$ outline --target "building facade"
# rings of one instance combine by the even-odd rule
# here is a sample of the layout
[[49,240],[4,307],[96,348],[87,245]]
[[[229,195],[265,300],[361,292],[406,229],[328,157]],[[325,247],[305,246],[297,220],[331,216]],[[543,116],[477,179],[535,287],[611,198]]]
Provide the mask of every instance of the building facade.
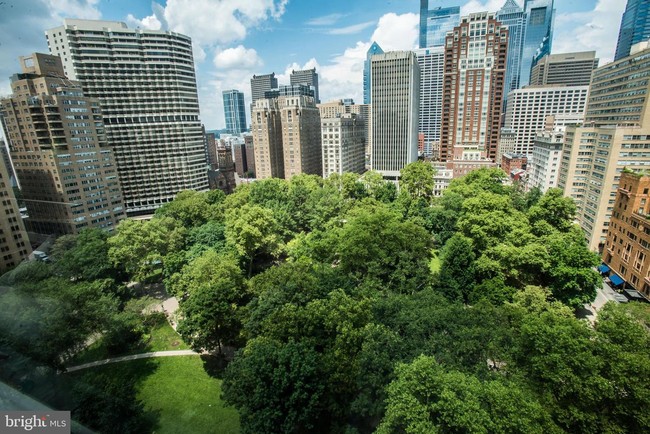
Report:
[[506,27],[499,24],[493,13],[483,12],[463,17],[460,25],[447,35],[445,49],[445,58],[443,100],[443,108],[441,132],[440,160],[463,168],[457,174],[465,173],[473,167],[482,167],[496,161],[500,127],[507,55],[508,31]]
[[625,11],[622,17],[621,22],[615,55],[615,61],[630,55],[632,46],[650,38],[650,3],[646,0],[628,0]]
[[284,159],[282,143],[282,123],[277,99],[259,99],[254,104],[252,114],[252,133],[254,145],[255,174],[257,179],[272,178],[270,177],[280,178],[284,177]]
[[335,118],[343,114],[355,114],[358,119],[363,119],[365,145],[364,146],[365,152],[366,166],[369,165],[371,149],[371,104],[355,104],[352,99],[345,99],[318,104],[321,119],[326,118]]
[[226,90],[222,92],[223,98],[224,109],[226,128],[229,134],[241,134],[247,130],[246,116],[244,98],[244,93],[234,89],[232,90]]
[[[60,57],[35,53],[20,59],[22,72],[12,77],[12,96],[2,100],[2,114],[4,131],[7,138],[11,156],[29,215],[28,226],[31,231],[47,234],[74,234],[85,228],[93,227],[112,230],[124,216],[124,207],[118,174],[112,149],[108,146],[100,103],[97,99],[86,96],[78,82],[66,79]],[[2,183],[10,182],[8,178]]]
[[319,111],[312,97],[308,96],[280,96],[278,100],[282,126],[282,142],[284,158],[284,178],[289,179],[295,175],[304,173],[322,176],[321,124]]
[[524,10],[526,17],[524,40],[522,48],[521,63],[519,74],[519,88],[528,85],[532,68],[536,63],[540,59],[546,55],[551,53],[553,33],[553,27],[555,11],[554,8],[554,0],[524,0]]
[[525,30],[526,16],[524,10],[513,0],[506,0],[505,5],[496,13],[496,19],[503,25],[507,26],[508,30],[508,49],[506,73],[504,93],[504,110],[509,92],[519,88],[519,75]]
[[551,115],[572,115],[576,119],[582,120],[585,114],[590,86],[531,86],[513,91],[509,95],[505,118],[504,128],[514,132],[516,136],[514,146],[510,151],[515,153],[528,155],[532,153],[533,143],[537,132],[541,131],[546,129],[547,117]]
[[626,171],[621,174],[620,181],[615,200],[602,256],[604,263],[625,282],[625,286],[633,288],[643,294],[646,299],[650,299],[650,217],[650,177],[647,172],[643,173],[637,173],[630,171]]
[[443,46],[445,42],[446,33],[459,24],[460,20],[460,7],[456,6],[443,8],[438,6],[433,6],[431,0],[420,0],[420,7],[419,49],[437,46]]
[[440,130],[442,119],[442,101],[444,66],[444,47],[440,46],[436,47],[414,50],[420,69],[420,101],[418,131],[423,136],[422,153],[425,157],[439,156],[440,140]]
[[595,251],[601,251],[604,245],[621,175],[624,169],[642,171],[650,167],[650,113],[648,99],[650,84],[646,77],[650,74],[650,50],[640,43],[632,47],[630,55],[595,70],[592,79],[584,127],[567,127],[558,187],[564,188],[564,194],[575,199],[578,208],[577,220],[584,232],[590,248]]
[[270,74],[258,75],[253,75],[251,81],[251,85],[252,105],[254,105],[257,100],[265,98],[265,92],[278,88],[278,82],[274,72]]
[[203,136],[199,115],[199,108],[191,42],[190,38],[179,33],[141,29],[132,30],[120,22],[65,19],[63,26],[48,30],[46,34],[50,53],[62,58],[65,73],[70,79],[79,81],[86,96],[99,99],[102,109],[107,139],[115,154],[127,215],[150,214],[161,205],[172,200],[179,191],[188,189],[200,191],[208,190]]
[[564,138],[564,133],[560,131],[543,131],[537,133],[534,142],[532,156],[529,161],[527,170],[529,174],[527,188],[539,188],[543,194],[550,188],[556,188],[558,183]]
[[555,54],[549,54],[540,59],[531,71],[530,85],[556,85],[579,86],[589,86],[591,79],[592,72],[598,67],[599,59],[595,57],[595,51],[582,52]]
[[415,53],[407,51],[396,51],[375,55],[371,59],[372,140],[371,161],[371,168],[381,173],[384,177],[396,180],[399,176],[401,169],[408,164],[417,160],[418,122],[419,116],[420,72]]
[[324,178],[328,178],[331,174],[336,173],[340,175],[344,173],[357,173],[362,174],[365,170],[365,120],[353,113],[341,114],[336,117],[321,118],[322,154],[323,167],[322,172]]
[[316,103],[320,103],[319,94],[318,73],[316,73],[316,68],[304,70],[292,70],[290,77],[290,85],[302,85],[309,86],[313,91],[313,96]]
[[9,171],[3,163],[0,167],[0,196],[2,216],[0,219],[0,274],[3,274],[16,266],[28,257],[32,250],[15,195],[11,184]]
[[379,54],[383,54],[384,52],[379,45],[375,42],[373,42],[368,50],[366,55],[366,59],[364,63],[363,80],[363,93],[364,97],[363,102],[365,104],[371,104],[371,77],[370,73],[371,59],[373,55]]

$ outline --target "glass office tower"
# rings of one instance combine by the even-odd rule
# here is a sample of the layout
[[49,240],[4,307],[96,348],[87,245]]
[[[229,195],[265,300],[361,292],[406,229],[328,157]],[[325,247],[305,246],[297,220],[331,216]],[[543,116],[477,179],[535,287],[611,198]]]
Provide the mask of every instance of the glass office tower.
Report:
[[625,11],[622,18],[615,56],[616,61],[629,55],[631,46],[646,39],[650,38],[650,1],[646,0],[628,0]]
[[246,131],[246,118],[244,100],[244,93],[234,89],[223,91],[223,98],[226,128],[230,134],[240,134]]
[[520,70],[519,75],[519,88],[529,84],[531,70],[538,60],[551,52],[553,31],[554,13],[554,4],[553,0],[525,0],[524,5],[524,11],[526,15],[525,29]]
[[444,45],[446,33],[451,30],[460,23],[460,7],[456,6],[445,8],[439,7],[431,8],[428,0],[421,0],[420,11],[420,26],[419,47],[424,48]]

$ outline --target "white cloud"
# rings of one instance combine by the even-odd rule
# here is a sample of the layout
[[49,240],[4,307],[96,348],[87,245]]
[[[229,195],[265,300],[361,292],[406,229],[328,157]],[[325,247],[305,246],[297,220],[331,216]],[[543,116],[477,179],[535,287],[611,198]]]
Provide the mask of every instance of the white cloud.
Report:
[[255,49],[247,49],[242,44],[234,48],[231,48],[218,52],[214,58],[214,65],[219,69],[227,70],[230,69],[242,69],[247,70],[262,66],[263,62]]
[[339,13],[331,14],[314,18],[307,21],[305,24],[311,26],[329,26],[334,24],[340,20],[344,15]]
[[389,13],[382,16],[379,21],[376,29],[371,37],[371,41],[375,41],[381,46],[384,51],[403,50],[408,50],[416,48],[419,35],[419,14],[411,13],[407,13],[400,15],[393,13]]
[[[461,17],[472,13],[489,11],[487,12],[496,12],[502,8],[506,0],[471,0],[461,7]],[[517,0],[517,2],[521,7],[523,2],[521,0]]]
[[326,33],[333,35],[340,35],[353,34],[358,33],[375,24],[374,20],[366,22],[348,26],[346,27],[329,29]]
[[53,17],[60,21],[64,18],[68,18],[72,17],[82,19],[101,19],[101,13],[97,7],[99,0],[46,0],[45,2]]
[[601,66],[612,61],[615,52],[621,18],[625,8],[625,2],[618,0],[599,0],[592,11],[577,13],[557,14],[555,21],[555,27],[552,51],[555,53],[585,51],[596,51],[599,58]]
[[155,30],[159,30],[162,28],[162,24],[156,15],[148,16],[140,20],[136,18],[131,14],[128,14],[126,19],[127,23],[131,28],[135,28],[139,27],[144,29]]

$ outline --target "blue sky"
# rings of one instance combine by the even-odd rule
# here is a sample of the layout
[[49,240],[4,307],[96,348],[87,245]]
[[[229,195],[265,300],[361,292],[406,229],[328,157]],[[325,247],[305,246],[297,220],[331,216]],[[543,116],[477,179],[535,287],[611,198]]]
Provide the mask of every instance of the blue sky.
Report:
[[[252,74],[275,72],[281,83],[288,83],[288,74],[292,68],[316,67],[320,77],[320,94],[323,101],[347,97],[362,101],[362,64],[371,41],[376,39],[384,50],[409,49],[417,46],[417,28],[419,17],[419,0],[162,0],[155,2],[140,0],[1,0],[0,5],[0,96],[9,93],[9,75],[18,71],[17,57],[36,51],[47,52],[43,30],[60,25],[64,17],[126,21],[130,27],[163,28],[187,34],[193,38],[202,121],[209,130],[225,126],[221,90],[234,88],[242,90],[250,101],[250,78]],[[555,0],[556,16],[553,52],[596,50],[602,64],[612,59],[621,18],[625,5],[625,0]],[[499,9],[506,0],[432,0],[435,6],[460,5],[462,13]]]

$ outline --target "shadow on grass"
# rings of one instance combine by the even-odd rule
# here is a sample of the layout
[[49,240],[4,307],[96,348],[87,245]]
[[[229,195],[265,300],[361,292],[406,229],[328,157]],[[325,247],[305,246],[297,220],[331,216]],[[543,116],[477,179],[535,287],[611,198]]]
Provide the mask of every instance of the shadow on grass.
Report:
[[218,379],[222,379],[225,370],[230,361],[226,359],[223,355],[208,355],[204,354],[200,356],[203,363],[203,367],[206,373],[211,377]]
[[159,412],[146,410],[142,401],[137,398],[138,387],[142,381],[154,372],[157,368],[155,361],[148,359],[144,359],[127,363],[117,363],[98,368],[89,369],[78,373],[67,374],[73,394],[73,405],[71,409],[73,418],[85,425],[102,433],[152,433],[159,429],[158,421],[160,416]]

